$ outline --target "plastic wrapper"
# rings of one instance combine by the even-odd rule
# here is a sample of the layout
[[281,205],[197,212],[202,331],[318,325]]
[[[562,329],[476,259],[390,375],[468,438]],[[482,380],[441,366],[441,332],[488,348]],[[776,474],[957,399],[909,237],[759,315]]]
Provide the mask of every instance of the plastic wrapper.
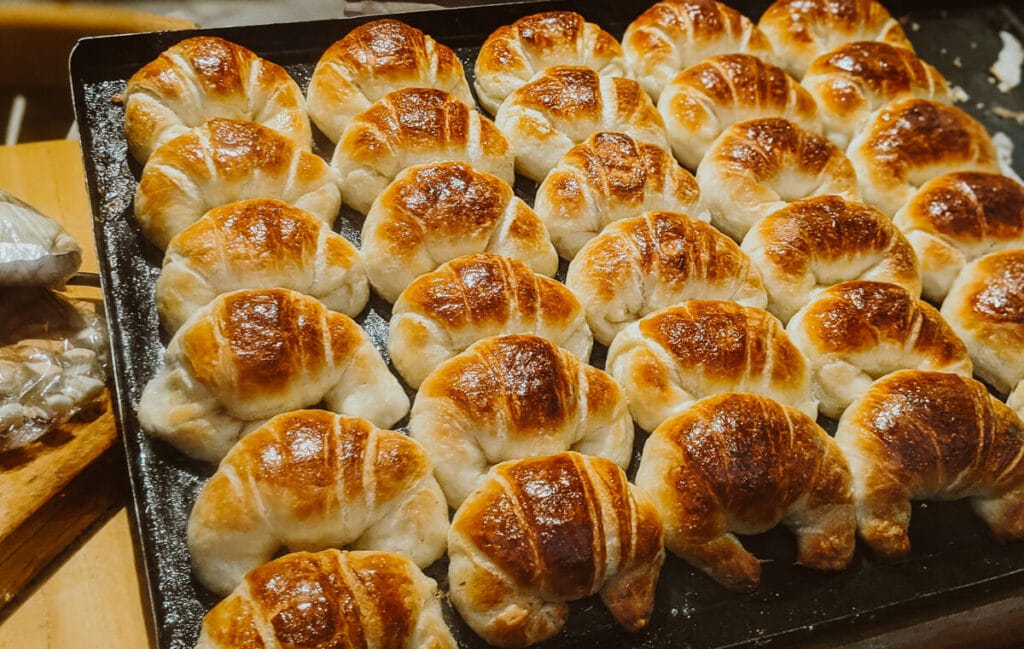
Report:
[[33,442],[95,403],[103,393],[109,360],[105,324],[95,305],[89,302],[73,300],[43,288],[0,288],[0,452],[16,449]]
[[80,246],[64,229],[61,225],[5,191],[0,190],[0,286],[62,286],[78,269],[81,263],[82,253]]

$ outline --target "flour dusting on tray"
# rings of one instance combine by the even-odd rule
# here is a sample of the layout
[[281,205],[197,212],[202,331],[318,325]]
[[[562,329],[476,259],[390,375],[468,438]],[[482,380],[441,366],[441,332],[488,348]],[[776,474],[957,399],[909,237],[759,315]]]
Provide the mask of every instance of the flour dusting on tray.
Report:
[[1022,67],[1024,67],[1024,50],[1018,40],[1011,34],[1005,31],[1000,31],[999,35],[1003,44],[995,62],[989,69],[998,82],[997,86],[1002,92],[1006,93],[1020,84]]

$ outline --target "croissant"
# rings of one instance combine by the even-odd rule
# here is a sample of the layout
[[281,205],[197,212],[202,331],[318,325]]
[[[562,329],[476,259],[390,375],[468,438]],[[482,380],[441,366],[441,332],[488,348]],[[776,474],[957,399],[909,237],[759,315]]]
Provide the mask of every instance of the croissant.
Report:
[[964,344],[936,309],[895,284],[873,281],[848,281],[824,289],[790,319],[786,329],[790,337],[811,364],[815,394],[820,401],[820,411],[828,417],[838,418],[849,404],[867,389],[874,379],[900,369],[918,369],[951,372],[971,377],[972,363]]
[[331,164],[339,173],[339,185],[344,201],[363,215],[368,211],[373,201],[403,169],[425,163],[448,160],[464,161],[483,171],[494,174],[511,185],[514,181],[513,155],[505,136],[487,119],[452,95],[440,90],[421,88],[405,88],[388,93],[350,121],[338,141]]
[[972,360],[975,374],[1002,394],[1009,394],[1024,378],[1024,247],[985,255],[964,267],[953,284],[941,307],[941,314],[964,342]]
[[547,69],[508,96],[496,112],[495,123],[510,142],[517,172],[539,183],[568,150],[597,132],[612,131],[623,133],[636,140],[668,148],[664,122],[651,100],[634,80],[617,77],[603,77],[590,68],[575,66],[555,66]]
[[326,49],[318,61],[309,83],[307,98],[309,114],[313,121],[332,142],[337,142],[349,121],[389,92],[406,87],[434,88],[450,93],[471,108],[475,104],[460,61],[454,51],[415,28],[394,19],[382,19],[359,25]]
[[193,316],[173,337],[166,350],[164,365],[144,388],[138,407],[138,419],[143,430],[174,445],[188,455],[205,461],[218,462],[241,435],[276,414],[324,403],[330,410],[367,419],[381,427],[391,426],[407,413],[410,401],[364,331],[347,316],[329,311],[316,299],[287,289],[239,290],[221,295]]
[[756,588],[760,580],[760,562],[742,546],[734,534],[759,534],[783,523],[797,535],[797,563],[822,570],[840,570],[848,566],[854,553],[856,523],[850,469],[839,447],[815,421],[800,411],[763,396],[743,393],[727,393],[704,398],[658,427],[645,442],[635,484],[646,491],[662,518],[667,549],[698,568],[727,588],[740,591]]
[[783,117],[812,132],[821,133],[816,102],[800,84],[778,67],[749,54],[727,54],[709,58],[687,68],[674,77],[662,90],[657,106],[665,122],[673,154],[686,168],[695,169],[714,141],[727,127],[738,122],[765,117]]
[[432,473],[433,464],[418,443],[399,433],[378,429],[366,420],[340,416],[326,411],[304,410],[278,415],[239,441],[226,455],[197,498],[189,518],[187,536],[196,576],[209,589],[224,596],[241,583],[246,573],[271,559],[279,548],[317,550],[331,547],[380,550],[404,555],[422,568],[444,555],[449,517],[442,492]]
[[839,283],[856,279],[888,282],[903,286],[913,298],[921,294],[921,279],[916,256],[908,241],[884,214],[862,203],[846,201],[837,196],[820,196],[794,202],[758,221],[745,236],[741,247],[761,272],[768,297],[768,310],[785,323],[821,289]]
[[196,649],[237,649],[252,647],[300,647],[310,649],[324,647],[393,647],[397,649],[456,649],[457,645],[443,619],[436,582],[425,575],[410,561],[399,555],[383,552],[344,552],[328,550],[317,553],[299,552],[286,555],[250,572],[234,592],[214,607],[204,618]]
[[490,253],[478,253],[457,258],[418,278],[404,291],[394,305],[390,322],[388,349],[395,367],[409,386],[418,387],[431,371],[478,340],[494,335],[532,333],[551,341],[585,361],[589,358],[593,339],[579,301],[564,285],[550,278],[535,274],[522,262]]
[[960,172],[943,175],[926,182],[896,214],[892,220],[903,231],[919,258],[922,275],[924,296],[935,303],[941,303],[957,275],[965,265],[985,254],[1005,249],[1024,248],[1024,185],[1008,177],[995,173]]
[[311,213],[328,224],[333,223],[342,204],[333,171],[319,156],[300,148],[277,132],[249,121],[222,119],[213,119],[165,144],[146,161],[134,199],[135,216],[144,235],[161,249],[165,249],[171,238],[199,219],[209,210],[235,201],[253,198],[276,198]]
[[940,72],[920,59],[910,49],[875,41],[858,41],[835,48],[814,59],[802,81],[802,85],[816,101],[826,136],[840,148],[845,149],[851,140],[863,127],[872,113],[891,101],[909,96],[950,104],[954,101],[948,85]]
[[984,126],[959,108],[936,102],[911,97],[891,102],[873,115],[862,130],[850,143],[847,153],[857,173],[860,191],[865,201],[875,206],[892,217],[925,182],[943,174],[960,171],[1000,172],[994,146]]
[[793,406],[814,419],[817,414],[817,402],[813,396],[810,369],[805,358],[789,338],[779,321],[765,310],[730,302],[709,300],[690,300],[682,304],[657,311],[628,326],[616,336],[608,350],[606,369],[625,391],[633,418],[643,430],[652,431],[669,418],[703,397],[725,392],[747,392],[764,395]]
[[704,0],[664,0],[654,4],[636,18],[627,28],[623,36],[622,45],[626,57],[642,87],[655,101],[659,100],[662,90],[678,72],[713,56],[734,53],[748,53],[768,61],[775,61],[772,48],[766,37],[751,21],[736,10],[719,2]]
[[551,637],[565,624],[569,613],[567,602],[598,593],[615,620],[628,631],[637,632],[645,626],[652,610],[656,584],[664,557],[661,520],[645,493],[628,483],[624,472],[610,461],[569,452],[498,464],[488,475],[487,480],[458,508],[449,531],[449,569],[450,597],[463,618],[486,642],[499,647],[524,647]]
[[287,288],[316,297],[329,309],[351,316],[357,315],[367,303],[369,290],[363,262],[358,250],[342,236],[333,232],[328,225],[309,213],[274,199],[254,199],[229,204],[212,210],[172,239],[166,250],[161,274],[156,282],[156,303],[161,322],[173,334],[189,317],[220,294],[244,288]]
[[555,275],[559,259],[549,239],[546,227],[535,212],[515,194],[506,182],[495,175],[476,170],[466,163],[449,161],[411,167],[400,173],[375,201],[365,219],[362,231],[362,250],[369,278],[376,291],[389,302],[394,302],[405,288],[421,275],[434,270],[443,263],[466,254],[486,251],[522,260],[535,272],[549,276]]
[[852,473],[859,534],[874,551],[889,559],[907,554],[911,545],[907,534],[911,516],[911,500],[926,499],[949,500],[969,498],[974,509],[998,539],[1024,539],[1024,424],[1008,407],[989,395],[984,385],[968,377],[942,372],[903,370],[879,379],[846,410],[838,425],[835,439],[848,459]]
[[609,345],[617,333],[631,323],[657,310],[693,299],[726,300],[758,308],[766,307],[767,298],[760,274],[736,243],[708,224],[677,212],[648,212],[643,215],[614,222],[583,247],[568,267],[566,284],[584,306],[588,323],[597,341]]
[[505,98],[546,68],[558,65],[583,66],[594,70],[604,77],[631,77],[631,72],[620,45],[614,37],[594,23],[587,22],[579,13],[568,11],[548,11],[523,17],[494,31],[483,43],[476,58],[474,86],[482,106],[493,116]]
[[303,150],[311,150],[312,134],[301,89],[283,68],[258,56],[249,49],[214,36],[199,36],[180,41],[129,77],[123,99],[125,110],[125,132],[131,154],[140,162],[145,162],[159,146],[216,117],[255,121],[282,134]]
[[778,0],[764,11],[758,25],[772,45],[781,66],[797,79],[801,79],[809,66],[817,57],[844,44],[859,41],[879,41],[910,50],[914,50],[900,25],[883,6],[874,0]]
[[491,466],[503,461],[570,450],[606,458],[625,470],[632,456],[634,430],[623,391],[606,373],[583,362],[569,352],[538,336],[528,334],[491,337],[480,341],[434,370],[419,388],[409,421],[409,434],[421,443],[436,464],[435,473],[451,507],[457,508],[481,482]]
[[736,240],[741,241],[752,226],[760,219],[784,207],[790,202],[810,197],[833,194],[847,200],[859,200],[857,176],[850,162],[840,149],[825,139],[781,118],[766,118],[737,123],[731,126],[715,141],[697,169],[696,180],[702,191],[702,205],[709,211],[711,223]]
[[537,189],[534,209],[547,226],[552,242],[562,257],[571,260],[582,246],[611,222],[653,210],[684,212],[708,219],[698,207],[699,189],[692,175],[678,164],[666,150],[658,146],[638,141],[622,133],[600,132],[589,137],[562,156]]

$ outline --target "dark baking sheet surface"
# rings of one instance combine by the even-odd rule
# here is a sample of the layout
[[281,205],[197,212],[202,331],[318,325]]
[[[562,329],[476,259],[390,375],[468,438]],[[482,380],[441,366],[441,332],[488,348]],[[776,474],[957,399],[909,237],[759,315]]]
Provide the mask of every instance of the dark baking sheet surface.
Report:
[[[660,579],[654,616],[646,630],[635,636],[620,631],[595,597],[575,603],[566,629],[541,647],[707,647],[831,645],[917,617],[968,608],[1024,585],[1024,543],[996,544],[965,502],[916,504],[911,529],[912,555],[896,563],[880,563],[860,544],[851,568],[839,574],[824,574],[793,565],[796,545],[788,532],[777,530],[743,540],[765,562],[761,587],[751,595],[734,595],[670,555]],[[146,578],[152,634],[159,649],[192,649],[204,614],[217,600],[192,580],[184,529],[193,500],[213,468],[192,462],[168,446],[148,438],[139,428],[135,412],[142,388],[161,363],[166,337],[160,330],[155,310],[154,283],[160,268],[161,253],[141,239],[134,221],[132,200],[141,167],[129,156],[122,128],[123,109],[114,99],[134,71],[192,32],[180,32],[83,39],[72,55],[71,70],[76,116],[80,130],[112,342],[119,422],[123,435],[134,499],[133,516],[141,574]],[[1018,13],[1007,4],[892,1],[887,5],[902,21],[919,54],[970,96],[961,106],[981,120],[991,132],[1005,132],[1016,145],[1014,167],[1024,171],[1024,124],[999,116],[997,108],[1024,110],[1024,88],[1001,94],[986,74],[1001,48],[999,30],[1007,30],[1024,42],[1024,29]],[[398,16],[456,50],[471,75],[476,48],[494,28],[541,9],[572,8],[620,37],[625,26],[650,3],[578,0],[420,12]],[[245,46],[286,67],[304,89],[321,52],[355,26],[374,17],[208,30]],[[387,304],[375,299],[358,319],[382,350],[386,335]],[[445,614],[462,648],[485,647],[446,603]],[[362,219],[345,209],[335,228],[355,241]],[[731,2],[756,21],[768,2]],[[446,562],[440,561],[426,571],[446,589]],[[520,181],[516,190],[532,203],[533,183]],[[329,160],[332,145],[321,136],[316,151]]]

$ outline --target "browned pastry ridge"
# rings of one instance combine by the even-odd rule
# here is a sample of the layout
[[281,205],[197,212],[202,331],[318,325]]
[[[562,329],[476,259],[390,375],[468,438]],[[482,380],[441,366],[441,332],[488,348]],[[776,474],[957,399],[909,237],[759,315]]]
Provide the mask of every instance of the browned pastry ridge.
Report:
[[489,643],[501,647],[524,647],[551,637],[564,625],[569,613],[567,602],[597,593],[619,625],[630,631],[639,631],[647,624],[654,602],[655,588],[664,556],[661,520],[645,493],[628,483],[624,472],[611,461],[570,452],[502,463],[493,468],[485,482],[464,502],[455,515],[449,533],[449,579],[452,601],[466,622]]
[[904,233],[920,259],[924,296],[936,303],[941,303],[957,275],[965,265],[983,255],[1000,250],[1024,247],[1024,185],[1006,176],[996,173],[961,172],[943,175],[928,181],[894,217],[894,222]]
[[722,54],[739,53],[751,54],[770,62],[774,61],[772,47],[763,33],[745,16],[726,4],[709,0],[665,0],[652,5],[635,19],[625,30],[622,43],[627,59],[643,89],[657,102],[663,89],[677,73],[710,57]]
[[991,396],[979,381],[949,373],[903,370],[880,379],[845,412],[838,425],[836,441],[842,448],[853,472],[859,533],[871,548],[885,557],[900,557],[910,550],[908,531],[911,515],[911,500],[969,498],[974,509],[999,540],[1024,538],[1024,424],[1008,407]]
[[343,552],[327,550],[318,553],[298,552],[283,556],[250,572],[234,592],[215,606],[204,618],[196,649],[264,649],[268,647],[288,647],[292,649],[352,649],[370,647],[386,647],[390,649],[456,649],[457,645],[443,619],[436,583],[421,573],[412,562],[398,555],[382,552]]
[[856,524],[850,470],[838,446],[812,419],[797,410],[766,397],[745,393],[730,393],[704,398],[657,428],[646,442],[635,482],[648,493],[663,518],[666,547],[732,590],[747,590],[758,586],[761,571],[759,561],[742,547],[735,534],[758,534],[783,523],[797,534],[799,564],[825,570],[841,570],[848,565],[854,553]]
[[307,90],[307,101],[310,117],[331,141],[337,142],[347,124],[353,117],[389,92],[405,87],[435,88],[452,94],[471,108],[475,105],[462,65],[454,51],[417,29],[397,20],[386,18],[359,25],[328,47],[317,62]]
[[300,88],[283,68],[260,57],[249,49],[214,36],[198,36],[183,40],[164,51],[159,57],[136,72],[128,81],[124,96],[126,137],[133,156],[142,163],[162,144],[216,117],[255,121],[282,134],[302,149],[312,149],[312,133]]

